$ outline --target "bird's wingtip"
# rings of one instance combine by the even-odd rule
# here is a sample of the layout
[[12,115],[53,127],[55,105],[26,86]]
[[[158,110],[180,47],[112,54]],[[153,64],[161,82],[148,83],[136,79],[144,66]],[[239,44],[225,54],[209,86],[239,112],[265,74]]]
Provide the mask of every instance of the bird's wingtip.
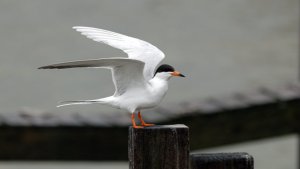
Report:
[[38,67],[37,69],[45,69],[45,67],[43,65],[42,67]]
[[78,31],[80,29],[88,28],[92,28],[93,27],[80,26],[73,26],[72,29],[74,29]]
[[73,26],[72,29],[76,30],[80,28],[82,26]]
[[37,69],[54,69],[57,68],[50,65],[48,66],[37,67],[39,68]]

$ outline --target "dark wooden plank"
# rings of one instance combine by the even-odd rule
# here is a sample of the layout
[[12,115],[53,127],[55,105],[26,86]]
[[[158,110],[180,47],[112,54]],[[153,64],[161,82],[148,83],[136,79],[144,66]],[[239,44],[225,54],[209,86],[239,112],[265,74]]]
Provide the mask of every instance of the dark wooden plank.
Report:
[[[77,126],[59,125],[55,127],[39,126],[11,126],[10,120],[4,116],[0,120],[3,120],[0,127],[0,160],[8,160],[12,159],[17,160],[108,160],[124,160],[128,159],[127,146],[128,127],[123,127]],[[182,123],[189,126],[190,136],[190,145],[192,150],[211,147],[264,138],[273,137],[293,133],[300,133],[300,98],[287,101],[278,101],[273,103],[232,110],[228,110],[224,112],[209,114],[202,114],[196,111],[188,113],[184,116],[164,122],[164,124],[175,124]],[[16,119],[12,117],[11,122]]]
[[104,128],[92,127],[58,127],[4,127],[0,127],[0,160],[27,160],[42,161],[46,160],[65,161],[76,161],[80,160],[82,161],[117,160],[126,160],[127,156],[127,141],[128,137],[127,128],[113,127]]
[[168,120],[164,123],[171,124],[182,123],[190,127],[190,138],[191,140],[190,145],[192,150],[217,146],[259,139],[278,136],[293,133],[298,133],[300,130],[299,120],[300,103],[300,99],[296,99],[289,101],[278,101],[274,103],[259,105],[240,109],[228,110],[223,113],[205,114],[188,114],[180,118]]
[[252,156],[247,153],[213,153],[209,154],[191,154],[190,157],[191,161],[190,162],[190,168],[193,169],[253,169],[254,167],[254,161]]
[[129,161],[130,169],[188,169],[189,161],[189,130],[187,126],[183,125],[165,125],[159,126],[148,127],[141,129],[135,129],[131,127],[129,129],[128,154],[129,156]]

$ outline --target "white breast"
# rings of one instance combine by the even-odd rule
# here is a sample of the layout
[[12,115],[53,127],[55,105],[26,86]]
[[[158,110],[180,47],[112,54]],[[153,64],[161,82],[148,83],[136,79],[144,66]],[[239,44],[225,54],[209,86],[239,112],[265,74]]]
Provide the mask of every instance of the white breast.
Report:
[[122,100],[122,102],[118,102],[117,104],[119,108],[128,110],[128,111],[132,113],[138,110],[152,108],[158,105],[162,100],[166,93],[168,89],[168,82],[164,80],[154,78],[149,81],[149,83],[146,88],[143,88],[137,89],[133,91],[128,91],[121,96],[120,95],[118,100]]

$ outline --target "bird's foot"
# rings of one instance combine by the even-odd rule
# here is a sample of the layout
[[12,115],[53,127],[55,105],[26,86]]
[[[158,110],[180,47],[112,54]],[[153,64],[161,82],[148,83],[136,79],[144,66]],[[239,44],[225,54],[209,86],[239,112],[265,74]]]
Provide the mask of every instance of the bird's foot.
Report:
[[139,118],[142,125],[143,126],[147,127],[149,126],[153,126],[156,124],[151,124],[147,123],[142,119],[141,112],[138,112],[138,118]]
[[145,128],[142,126],[133,125],[133,128],[137,129],[140,128]]
[[137,129],[138,128],[143,128],[145,127],[136,125],[134,118],[134,114],[133,112],[131,116],[132,124],[133,128]]
[[154,126],[156,124],[143,123],[142,122],[142,126],[148,127],[149,126]]

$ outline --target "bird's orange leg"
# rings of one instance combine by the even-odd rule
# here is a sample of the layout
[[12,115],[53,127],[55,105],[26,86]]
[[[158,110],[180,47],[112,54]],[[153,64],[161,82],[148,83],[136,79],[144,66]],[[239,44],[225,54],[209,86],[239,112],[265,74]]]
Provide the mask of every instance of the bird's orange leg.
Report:
[[145,122],[142,118],[140,111],[138,113],[138,117],[140,120],[142,124],[142,126],[153,126],[156,124],[151,124],[145,123]]
[[143,126],[137,126],[135,122],[135,117],[134,113],[132,113],[131,118],[132,124],[134,129],[135,128],[143,128]]

